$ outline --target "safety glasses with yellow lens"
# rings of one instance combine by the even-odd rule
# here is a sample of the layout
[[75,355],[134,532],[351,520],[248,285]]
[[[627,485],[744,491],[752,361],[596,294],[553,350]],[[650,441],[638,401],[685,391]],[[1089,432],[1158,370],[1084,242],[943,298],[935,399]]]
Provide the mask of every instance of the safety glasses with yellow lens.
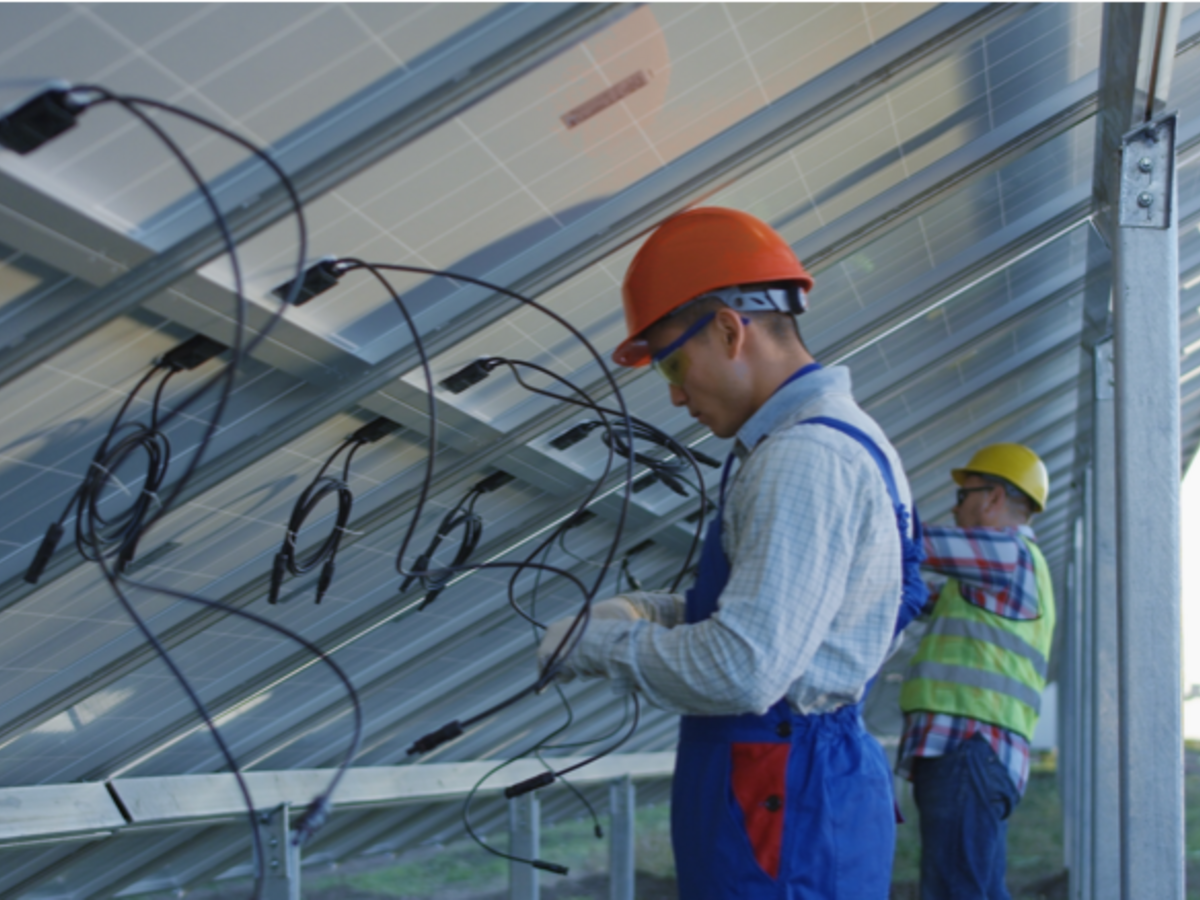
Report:
[[676,386],[682,385],[690,365],[690,358],[683,350],[684,345],[703,330],[717,316],[714,310],[701,317],[689,327],[675,340],[652,356],[650,365],[670,384]]

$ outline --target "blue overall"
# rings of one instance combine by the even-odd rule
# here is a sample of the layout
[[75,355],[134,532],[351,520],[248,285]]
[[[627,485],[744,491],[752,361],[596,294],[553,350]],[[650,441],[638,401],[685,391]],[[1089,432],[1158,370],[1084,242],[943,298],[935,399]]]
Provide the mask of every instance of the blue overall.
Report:
[[[682,716],[672,795],[672,833],[680,900],[852,900],[884,900],[889,894],[894,846],[894,803],[891,773],[880,745],[864,730],[860,704],[848,705],[830,713],[805,715],[793,711],[784,697],[764,715]],[[914,538],[908,538],[907,519],[886,458],[864,433],[838,420],[822,418],[798,422],[832,426],[862,443],[879,465],[896,508],[904,559],[905,588],[896,632],[909,622],[925,599],[922,585],[919,602],[909,575],[919,583],[919,523],[914,521]],[[694,587],[686,594],[687,622],[707,620],[716,610],[731,570],[722,547],[722,517],[720,509],[707,532]],[[729,466],[722,479],[721,506]]]

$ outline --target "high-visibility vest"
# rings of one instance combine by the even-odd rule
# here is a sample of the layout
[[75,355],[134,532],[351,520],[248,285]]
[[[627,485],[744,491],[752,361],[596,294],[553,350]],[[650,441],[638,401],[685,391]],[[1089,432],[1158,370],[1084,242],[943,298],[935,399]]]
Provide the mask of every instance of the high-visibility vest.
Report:
[[1052,585],[1047,564],[1037,545],[1021,537],[1032,554],[1041,616],[1032,620],[1009,619],[987,611],[964,600],[957,579],[948,579],[936,602],[929,628],[910,666],[901,690],[901,708],[905,713],[923,711],[960,716],[994,724],[1032,739],[1040,710],[1056,616]]

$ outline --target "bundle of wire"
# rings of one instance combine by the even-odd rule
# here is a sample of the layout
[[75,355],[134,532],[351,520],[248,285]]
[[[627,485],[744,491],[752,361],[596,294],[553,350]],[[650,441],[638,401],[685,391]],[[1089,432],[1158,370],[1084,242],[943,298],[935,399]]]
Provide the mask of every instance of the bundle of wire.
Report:
[[[287,526],[282,546],[274,559],[268,597],[270,604],[278,603],[284,575],[303,576],[323,564],[316,588],[316,603],[320,603],[331,585],[335,570],[335,562],[342,538],[346,531],[353,505],[353,494],[349,485],[351,464],[359,448],[378,440],[398,426],[381,416],[359,428],[334,451],[296,501]],[[304,524],[324,499],[332,495],[337,497],[337,508],[334,525],[327,538],[305,557],[298,557],[299,534]],[[338,457],[347,450],[340,479],[326,474]]]
[[[511,476],[503,472],[497,472],[473,486],[447,513],[438,527],[429,546],[417,559],[401,586],[400,593],[405,593],[414,581],[419,581],[427,593],[418,609],[424,609],[434,602],[445,588],[454,571],[460,571],[482,540],[483,518],[475,512],[475,504],[482,495],[496,490],[513,480]],[[430,565],[443,540],[461,527],[463,534],[453,560],[448,569],[442,569],[435,572],[430,570]]]
[[[414,742],[408,753],[423,753],[462,734],[464,730],[549,687],[588,625],[591,604],[617,554],[626,520],[635,462],[678,482],[677,460],[663,460],[633,451],[635,439],[649,440],[696,465],[688,451],[643,422],[635,427],[618,385],[601,356],[581,332],[556,313],[515,291],[471,276],[422,267],[341,259],[327,267],[338,276],[356,270],[366,270],[384,286],[399,308],[419,354],[429,402],[429,454],[413,513],[396,555],[396,570],[408,583],[419,579],[428,592],[423,605],[430,604],[453,574],[487,568],[511,568],[510,601],[520,613],[513,587],[521,574],[531,569],[556,574],[580,593],[581,603],[568,631],[537,677],[528,685],[468,719],[455,720]],[[618,455],[624,458],[623,498],[610,545],[590,587],[569,571],[535,561],[569,527],[570,515],[523,561],[470,563],[482,531],[473,507],[479,492],[471,492],[443,523],[444,528],[465,527],[464,542],[453,563],[435,572],[430,570],[434,546],[409,567],[404,563],[430,494],[438,446],[436,397],[430,365],[419,333],[402,299],[383,274],[387,270],[447,278],[485,288],[535,308],[559,323],[584,345],[599,366],[618,409],[603,409],[579,387],[535,364],[497,358],[487,362],[488,369],[507,364],[528,389],[589,410],[601,421],[609,451],[603,473],[576,509],[580,513],[595,501]],[[218,225],[231,266],[235,294],[234,336],[226,369],[161,414],[162,389],[175,371],[163,371],[149,425],[137,427],[122,421],[135,396],[159,369],[153,369],[126,400],[74,498],[78,552],[97,562],[121,604],[176,678],[214,738],[241,791],[252,826],[255,855],[255,899],[261,895],[264,876],[262,845],[251,797],[236,760],[196,691],[126,596],[121,583],[234,614],[287,636],[323,661],[347,689],[354,712],[354,731],[346,756],[324,792],[313,800],[296,825],[295,843],[303,843],[328,816],[331,795],[357,751],[362,736],[362,713],[356,694],[344,672],[316,646],[276,623],[248,611],[156,585],[132,581],[122,574],[144,534],[170,510],[202,460],[232,392],[234,375],[244,356],[253,350],[301,291],[307,247],[302,205],[286,175],[264,151],[215,123],[158,101],[115,94],[89,85],[63,92],[62,102],[77,114],[102,104],[118,104],[140,120],[184,166]],[[249,344],[245,344],[245,300],[241,267],[231,231],[209,187],[170,136],[144,110],[173,114],[212,130],[247,149],[268,166],[284,186],[292,202],[300,235],[296,273],[275,313]],[[349,465],[357,446],[351,440],[337,450],[298,501],[273,572],[301,574],[324,562],[318,599],[333,577],[333,561],[350,517]],[[183,474],[169,486],[165,485],[170,450],[165,438],[166,425],[218,386],[217,398],[203,435]],[[116,470],[140,448],[147,454],[151,467],[135,504],[120,516],[100,516],[100,504]],[[337,494],[339,510],[331,536],[307,558],[296,559],[296,535],[315,506],[331,494]],[[531,367],[567,388],[566,396],[530,386],[522,380],[517,367]],[[349,448],[340,481],[324,474],[339,454]],[[58,539],[48,536],[39,553],[44,568]],[[551,777],[550,781],[611,751],[614,747]],[[51,529],[61,529],[71,506]],[[702,478],[696,468],[698,490],[703,497]]]
[[[428,500],[436,465],[437,431],[437,402],[429,359],[420,334],[403,299],[383,273],[393,271],[447,278],[491,290],[529,306],[555,320],[585,346],[598,365],[619,409],[615,410],[628,437],[627,446],[633,446],[632,422],[618,384],[598,351],[577,328],[549,308],[512,290],[462,273],[391,263],[374,263],[348,257],[322,262],[322,270],[336,280],[354,271],[366,271],[382,285],[399,309],[413,340],[427,388],[430,453],[416,503],[396,556],[396,571],[407,581],[430,577],[428,553],[409,567],[404,562]],[[563,641],[534,681],[480,713],[463,720],[455,720],[413,742],[409,755],[425,753],[463,734],[463,730],[496,715],[526,697],[544,690],[556,676],[563,660],[578,641],[590,618],[590,605],[616,555],[627,515],[634,461],[627,458],[624,495],[610,548],[593,585],[587,586],[567,570],[545,567],[573,584],[581,595],[580,609]],[[437,575],[437,583],[444,587],[446,579],[455,574],[482,569],[510,568],[519,573],[538,566],[533,559],[542,551],[540,546],[528,559],[516,562],[491,561],[482,563],[461,562],[443,567]],[[569,399],[535,388],[531,389],[589,409],[604,420],[615,412],[604,410],[584,392],[557,374],[534,367],[576,394]],[[582,511],[594,500],[611,469],[613,455],[611,451],[603,474],[577,508]],[[488,371],[509,361],[498,358],[488,361]]]
[[[171,136],[146,111],[150,110],[178,117],[212,131],[248,150],[276,175],[291,200],[299,231],[297,273],[302,272],[308,250],[302,203],[288,177],[269,155],[247,140],[210,120],[154,99],[115,94],[102,87],[90,85],[47,92],[61,109],[75,116],[105,104],[117,104],[141,122],[181,164],[200,193],[219,230],[234,280],[234,337],[226,369],[175,404],[165,415],[161,410],[162,392],[175,370],[156,365],[129,394],[62,518],[51,526],[31,568],[36,579],[49,561],[72,506],[76,512],[76,547],[84,557],[97,563],[120,604],[173,675],[205,724],[238,785],[251,827],[255,874],[253,898],[262,896],[266,876],[265,855],[253,800],[236,759],[197,691],[126,595],[123,584],[228,612],[273,630],[317,656],[331,670],[346,689],[354,710],[354,732],[346,757],[323,793],[314,798],[297,822],[292,840],[303,844],[328,817],[332,793],[356,753],[362,735],[361,708],[352,685],[338,665],[311,642],[275,623],[238,608],[154,584],[132,581],[122,576],[141,538],[171,509],[203,459],[227,406],[241,360],[265,339],[294,296],[284,301],[250,344],[245,344],[245,298],[243,276],[231,230],[207,183]],[[165,427],[217,388],[216,400],[199,443],[182,475],[168,488],[164,487],[170,454]],[[118,515],[103,515],[99,509],[115,473],[140,448],[147,456],[148,466],[142,489],[130,508]],[[164,374],[155,396],[149,425],[122,422],[136,395],[156,373]]]

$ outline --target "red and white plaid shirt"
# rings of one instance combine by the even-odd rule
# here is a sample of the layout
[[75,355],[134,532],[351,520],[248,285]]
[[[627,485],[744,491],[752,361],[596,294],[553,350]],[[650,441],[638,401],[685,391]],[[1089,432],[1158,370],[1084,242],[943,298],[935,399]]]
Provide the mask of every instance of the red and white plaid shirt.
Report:
[[[1006,529],[962,528],[925,526],[926,567],[958,581],[965,600],[995,615],[1018,620],[1037,619],[1041,614],[1032,554],[1020,537],[1035,540],[1033,530],[1027,526]],[[995,725],[960,716],[929,712],[906,713],[904,731],[899,748],[898,772],[910,777],[913,757],[934,757],[943,755],[977,734],[985,738],[1006,768],[1019,793],[1023,794],[1028,778],[1030,754],[1029,742],[1022,735]],[[932,591],[924,613],[931,613],[938,595]]]

